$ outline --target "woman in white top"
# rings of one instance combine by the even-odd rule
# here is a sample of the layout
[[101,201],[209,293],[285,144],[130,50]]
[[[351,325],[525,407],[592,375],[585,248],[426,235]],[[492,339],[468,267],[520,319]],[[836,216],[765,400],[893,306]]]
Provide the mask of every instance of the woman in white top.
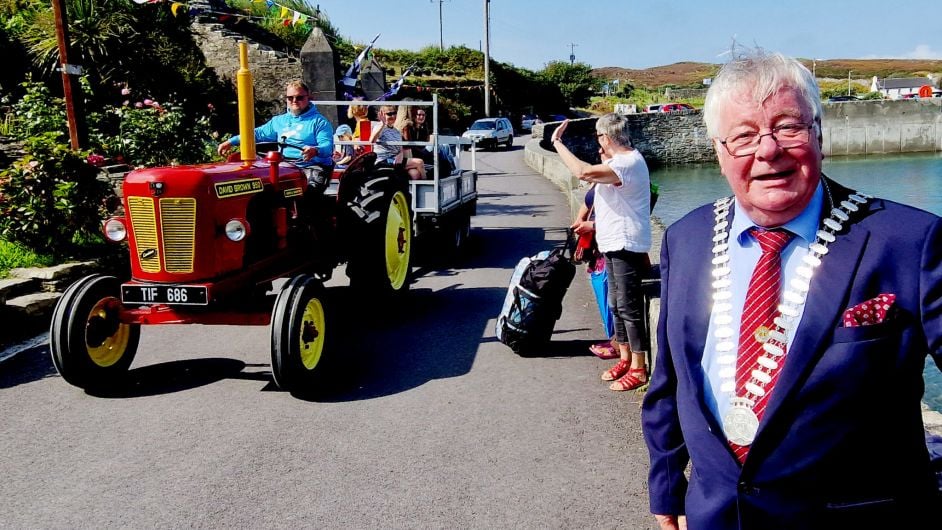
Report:
[[615,329],[620,358],[617,364],[602,374],[602,380],[611,381],[610,389],[617,391],[632,390],[647,382],[646,354],[643,349],[647,343],[645,332],[641,282],[649,262],[647,255],[651,245],[650,208],[650,180],[647,166],[641,154],[631,147],[627,118],[621,115],[612,113],[600,117],[596,123],[596,137],[599,143],[602,164],[591,164],[580,160],[562,143],[561,138],[569,124],[569,120],[564,121],[552,134],[552,143],[562,160],[574,175],[581,180],[596,184],[594,203],[596,221],[578,221],[571,226],[578,235],[594,230],[599,249],[605,257],[609,289],[608,302],[615,316]]

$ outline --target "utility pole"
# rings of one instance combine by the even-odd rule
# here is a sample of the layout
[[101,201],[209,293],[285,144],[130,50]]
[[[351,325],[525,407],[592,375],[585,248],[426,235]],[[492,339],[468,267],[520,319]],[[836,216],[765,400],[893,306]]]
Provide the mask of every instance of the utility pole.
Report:
[[[444,51],[443,42],[443,26],[442,5],[445,0],[437,0],[439,4],[439,14],[440,36],[440,51]],[[436,0],[430,0],[430,2],[434,2]]]
[[489,64],[490,60],[489,53],[489,0],[483,0],[484,14],[484,92],[484,107],[485,117],[491,117],[490,106],[490,82],[489,75],[490,69]]
[[55,22],[60,68],[62,75],[64,96],[71,148],[76,151],[80,149],[85,135],[84,117],[81,111],[81,99],[80,88],[74,77],[81,74],[80,66],[70,64],[68,58],[69,52],[68,23],[64,0],[53,0],[52,4]]
[[849,70],[848,73],[848,91],[847,95],[850,96],[851,94],[851,74],[852,70]]
[[571,51],[570,56],[570,60],[571,66],[573,66],[575,61],[574,48],[579,45],[571,42],[570,44]]

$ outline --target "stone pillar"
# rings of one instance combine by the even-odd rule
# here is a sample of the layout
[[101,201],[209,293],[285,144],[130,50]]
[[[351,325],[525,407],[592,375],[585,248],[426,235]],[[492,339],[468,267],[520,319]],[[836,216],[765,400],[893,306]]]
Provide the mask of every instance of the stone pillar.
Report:
[[366,100],[375,100],[384,94],[386,90],[386,77],[385,70],[373,58],[362,68],[359,80]]
[[[310,87],[312,100],[337,100],[335,60],[334,51],[320,28],[315,27],[305,42],[300,53],[302,70],[302,80]],[[335,127],[338,123],[337,106],[321,106],[317,108]]]

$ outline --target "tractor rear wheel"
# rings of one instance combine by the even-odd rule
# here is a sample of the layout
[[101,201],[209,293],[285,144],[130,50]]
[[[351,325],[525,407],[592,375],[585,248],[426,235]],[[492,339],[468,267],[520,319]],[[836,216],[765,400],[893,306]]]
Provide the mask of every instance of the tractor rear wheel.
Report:
[[347,270],[353,287],[379,296],[398,295],[408,291],[412,276],[412,254],[413,232],[411,203],[407,180],[392,178],[375,190],[373,195],[364,201],[368,214],[353,236],[353,248]]
[[140,325],[121,323],[119,319],[120,301],[118,297],[119,283],[114,276],[92,275],[81,279],[66,290],[54,309],[50,331],[50,350],[53,363],[64,380],[72,385],[83,388],[100,387],[117,382],[127,371],[135,356],[140,336]]
[[299,275],[291,279],[281,290],[274,305],[271,323],[271,344],[272,370],[275,383],[281,389],[293,392],[315,390],[325,371],[325,367],[332,353],[330,343],[333,334],[330,328],[328,307],[325,290],[321,282],[308,275]]

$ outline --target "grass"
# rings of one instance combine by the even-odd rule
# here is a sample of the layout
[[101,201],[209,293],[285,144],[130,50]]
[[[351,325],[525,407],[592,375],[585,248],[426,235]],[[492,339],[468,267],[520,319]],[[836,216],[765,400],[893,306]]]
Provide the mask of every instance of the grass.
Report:
[[0,240],[0,278],[7,278],[10,269],[21,267],[28,267],[49,266],[54,264],[54,259],[48,255],[39,255],[16,244]]

